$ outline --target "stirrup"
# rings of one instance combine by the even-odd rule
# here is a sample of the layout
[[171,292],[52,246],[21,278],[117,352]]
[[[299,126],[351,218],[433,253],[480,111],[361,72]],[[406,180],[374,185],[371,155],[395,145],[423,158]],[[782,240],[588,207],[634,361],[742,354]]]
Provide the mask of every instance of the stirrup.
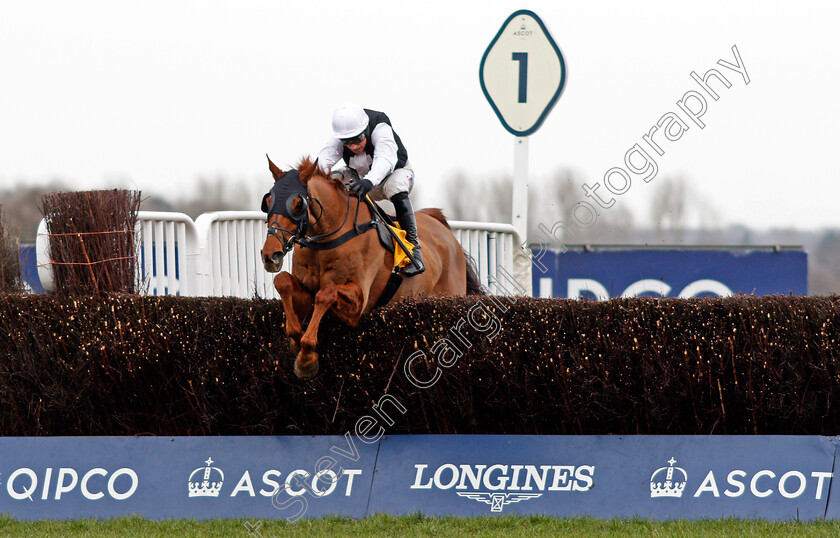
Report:
[[408,277],[414,276],[420,274],[425,271],[425,266],[422,260],[418,230],[412,205],[407,193],[398,193],[391,198],[391,202],[393,203],[396,210],[396,216],[401,228],[406,232],[405,241],[410,243],[415,246],[412,255],[416,263],[412,263],[406,266],[402,270],[402,274]]
[[410,263],[402,268],[401,272],[404,276],[409,277],[415,276],[423,273],[426,269],[421,257],[420,250],[420,246],[416,246],[412,252],[412,256],[414,257],[416,263]]

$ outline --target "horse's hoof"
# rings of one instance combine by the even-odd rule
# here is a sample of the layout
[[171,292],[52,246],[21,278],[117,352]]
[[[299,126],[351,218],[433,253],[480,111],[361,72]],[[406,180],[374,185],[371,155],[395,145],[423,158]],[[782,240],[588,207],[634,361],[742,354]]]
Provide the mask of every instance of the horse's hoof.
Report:
[[308,354],[307,360],[303,358],[303,355],[299,355],[294,364],[294,371],[297,376],[302,379],[310,379],[318,372],[319,366],[317,353],[311,352],[313,353]]
[[289,342],[289,346],[292,351],[296,353],[300,352],[300,345],[299,341],[290,338]]

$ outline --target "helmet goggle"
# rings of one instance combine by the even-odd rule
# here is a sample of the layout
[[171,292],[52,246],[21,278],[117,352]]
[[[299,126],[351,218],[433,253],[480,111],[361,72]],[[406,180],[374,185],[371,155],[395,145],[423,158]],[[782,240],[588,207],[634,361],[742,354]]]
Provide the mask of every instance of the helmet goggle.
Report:
[[365,136],[364,132],[352,138],[340,139],[344,146],[356,145],[361,143],[365,140]]

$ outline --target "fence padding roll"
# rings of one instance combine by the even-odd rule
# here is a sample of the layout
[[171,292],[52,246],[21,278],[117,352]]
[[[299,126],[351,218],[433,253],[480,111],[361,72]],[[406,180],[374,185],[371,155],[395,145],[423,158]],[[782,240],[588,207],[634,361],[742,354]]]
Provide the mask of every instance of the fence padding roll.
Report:
[[840,431],[840,299],[836,297],[736,297],[724,299],[617,299],[603,302],[501,297],[480,297],[408,301],[365,315],[355,329],[328,318],[320,336],[321,371],[313,381],[299,381],[291,369],[294,356],[286,343],[281,301],[225,298],[144,297],[133,295],[74,297],[0,295],[0,398],[0,435],[265,435],[362,433],[373,439],[382,433],[539,434],[834,434]]

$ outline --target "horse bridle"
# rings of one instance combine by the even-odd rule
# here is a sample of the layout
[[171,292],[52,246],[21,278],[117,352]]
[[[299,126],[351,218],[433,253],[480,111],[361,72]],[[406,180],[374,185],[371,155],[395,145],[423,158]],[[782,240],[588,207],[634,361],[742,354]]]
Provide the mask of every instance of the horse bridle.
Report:
[[[331,250],[376,227],[379,222],[386,223],[385,218],[369,197],[365,197],[365,201],[369,206],[371,213],[371,221],[358,225],[359,210],[363,200],[357,202],[353,228],[330,241],[321,241],[339,232],[348,221],[350,210],[350,196],[347,197],[347,205],[344,221],[333,231],[313,237],[304,237],[309,229],[309,211],[310,201],[316,202],[322,210],[313,224],[317,224],[324,213],[324,208],[320,201],[310,196],[307,188],[301,182],[297,171],[292,170],[276,180],[273,189],[263,197],[262,210],[267,213],[268,236],[274,236],[283,246],[283,256],[292,250],[295,244],[315,250]],[[383,306],[391,300],[403,281],[398,267],[394,268],[374,307]],[[294,231],[283,228],[276,220],[271,224],[271,217],[279,214],[289,219],[297,225]],[[401,246],[413,264],[414,259],[391,228],[387,227],[388,232]],[[303,202],[296,215],[294,206],[298,198]],[[281,183],[288,175],[292,181]],[[285,196],[285,205],[279,201]],[[267,206],[270,197],[271,207]]]
[[[293,249],[296,243],[302,246],[317,249],[320,241],[331,236],[340,231],[347,221],[350,211],[350,200],[348,195],[345,217],[342,223],[333,231],[309,238],[305,237],[310,228],[309,215],[310,200],[317,203],[320,208],[319,215],[312,224],[316,224],[324,214],[324,208],[319,200],[310,196],[308,190],[302,183],[296,170],[291,170],[278,179],[271,191],[264,196],[262,204],[263,211],[267,213],[268,236],[273,236],[281,243],[284,256]],[[271,217],[281,215],[296,224],[295,230],[290,230],[279,225],[276,219],[271,223]],[[298,197],[303,203],[297,212],[293,209]],[[280,202],[284,193],[286,197],[285,203]],[[268,198],[271,198],[271,207],[268,206]],[[358,205],[356,211],[356,220],[358,217]]]
[[[284,256],[293,249],[296,241],[296,234],[300,233],[300,224],[297,230],[292,231],[277,225],[276,220],[274,224],[269,223],[267,235],[269,236],[273,236],[279,240],[282,246],[282,251]],[[287,240],[286,234],[290,234]],[[278,234],[278,230],[282,236]]]

